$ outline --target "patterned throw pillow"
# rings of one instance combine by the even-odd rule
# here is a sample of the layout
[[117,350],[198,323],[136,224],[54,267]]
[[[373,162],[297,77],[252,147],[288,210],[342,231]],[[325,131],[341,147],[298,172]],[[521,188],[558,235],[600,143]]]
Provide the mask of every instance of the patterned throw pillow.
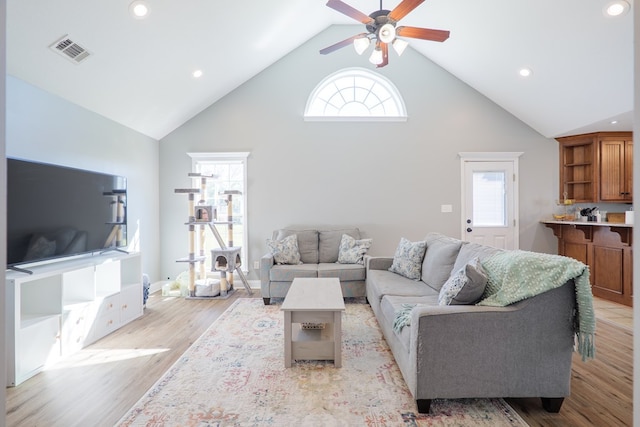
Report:
[[470,261],[465,266],[454,272],[441,288],[438,301],[439,305],[467,305],[477,303],[481,298],[484,292],[487,282],[488,277],[479,262],[479,258],[476,257]]
[[267,246],[274,259],[277,264],[301,264],[297,238],[297,234],[292,234],[281,240],[275,240],[267,239]]
[[401,238],[399,245],[396,250],[392,265],[389,269],[389,271],[399,274],[410,279],[417,280],[421,279],[421,268],[427,246],[426,241],[412,242],[405,238]]
[[338,263],[343,264],[364,264],[363,260],[364,256],[372,244],[372,239],[364,239],[358,240],[346,234],[343,234],[339,248]]

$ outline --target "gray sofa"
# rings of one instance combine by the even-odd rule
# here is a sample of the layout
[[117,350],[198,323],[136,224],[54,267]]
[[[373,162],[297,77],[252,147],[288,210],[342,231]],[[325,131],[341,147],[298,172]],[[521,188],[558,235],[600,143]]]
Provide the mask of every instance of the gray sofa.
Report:
[[[432,399],[441,398],[510,397],[541,397],[544,408],[550,412],[559,412],[564,398],[570,394],[571,365],[574,342],[573,316],[576,300],[573,279],[555,289],[504,307],[491,307],[475,305],[438,305],[439,290],[452,273],[457,271],[477,256],[481,261],[501,250],[477,244],[464,242],[436,233],[431,233],[425,237],[427,246],[423,261],[420,280],[412,280],[388,270],[393,261],[392,257],[366,257],[366,296],[421,413],[428,413]],[[412,307],[408,315],[411,323],[399,330],[393,326],[398,314],[403,308]]]
[[337,264],[342,235],[346,234],[356,239],[361,239],[361,234],[359,228],[339,228],[335,229],[311,228],[300,229],[292,228],[275,230],[272,236],[272,240],[282,240],[292,234],[296,234],[302,264],[295,265],[283,264],[275,264],[273,256],[269,253],[261,257],[260,268],[261,292],[265,305],[269,305],[271,298],[284,298],[287,293],[292,282],[295,277],[339,277],[344,297],[365,297],[365,269],[364,264]]

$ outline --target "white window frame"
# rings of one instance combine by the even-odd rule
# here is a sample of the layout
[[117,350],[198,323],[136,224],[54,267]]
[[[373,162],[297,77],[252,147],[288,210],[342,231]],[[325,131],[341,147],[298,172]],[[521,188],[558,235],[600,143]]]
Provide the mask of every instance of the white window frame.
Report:
[[243,165],[243,183],[242,198],[244,210],[243,215],[243,237],[241,255],[241,269],[247,274],[249,270],[248,238],[249,234],[248,223],[248,206],[247,201],[248,167],[247,162],[250,152],[192,152],[187,154],[192,160],[192,165],[191,170],[195,172],[197,164],[200,162],[212,161],[217,162],[241,162]]
[[[353,67],[340,70],[331,74],[322,80],[313,90],[307,100],[304,116],[304,121],[382,121],[401,122],[407,120],[407,111],[402,97],[396,86],[386,77],[367,69],[358,67]],[[368,79],[372,85],[368,88],[371,94],[373,86],[383,89],[393,101],[398,113],[397,115],[352,115],[348,116],[344,115],[313,115],[309,112],[316,101],[327,103],[324,99],[319,99],[319,94],[332,85],[335,90],[332,94],[336,95],[347,88],[339,89],[336,83],[337,81],[356,76],[361,78]],[[367,110],[371,110],[368,106],[364,105]],[[353,85],[354,91],[357,86]]]

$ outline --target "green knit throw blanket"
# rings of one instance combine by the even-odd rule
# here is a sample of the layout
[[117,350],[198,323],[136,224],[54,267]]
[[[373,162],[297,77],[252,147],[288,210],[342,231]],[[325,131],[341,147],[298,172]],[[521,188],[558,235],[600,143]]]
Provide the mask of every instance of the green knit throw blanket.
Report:
[[595,345],[594,341],[595,327],[595,318],[588,266],[574,259],[562,256],[517,250],[498,252],[481,262],[488,276],[487,286],[482,299],[477,305],[492,306],[506,306],[561,286],[569,280],[574,279],[576,293],[577,313],[574,317],[574,329],[577,341],[577,348],[583,360],[595,357]]

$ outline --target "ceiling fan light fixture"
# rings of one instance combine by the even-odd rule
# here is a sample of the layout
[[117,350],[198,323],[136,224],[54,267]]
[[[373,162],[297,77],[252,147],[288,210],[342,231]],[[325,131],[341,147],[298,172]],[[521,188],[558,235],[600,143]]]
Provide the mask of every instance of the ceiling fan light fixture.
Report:
[[395,28],[392,24],[388,23],[380,27],[378,31],[378,38],[381,42],[386,43],[390,43],[394,40],[396,36],[396,32]]
[[383,54],[381,49],[377,47],[373,50],[373,51],[369,59],[369,60],[372,64],[377,65],[381,64],[383,61]]
[[367,37],[362,37],[354,39],[354,47],[356,51],[359,55],[362,55],[370,45],[370,39]]
[[408,47],[409,43],[404,40],[397,38],[391,43],[393,48],[400,57],[407,47]]

